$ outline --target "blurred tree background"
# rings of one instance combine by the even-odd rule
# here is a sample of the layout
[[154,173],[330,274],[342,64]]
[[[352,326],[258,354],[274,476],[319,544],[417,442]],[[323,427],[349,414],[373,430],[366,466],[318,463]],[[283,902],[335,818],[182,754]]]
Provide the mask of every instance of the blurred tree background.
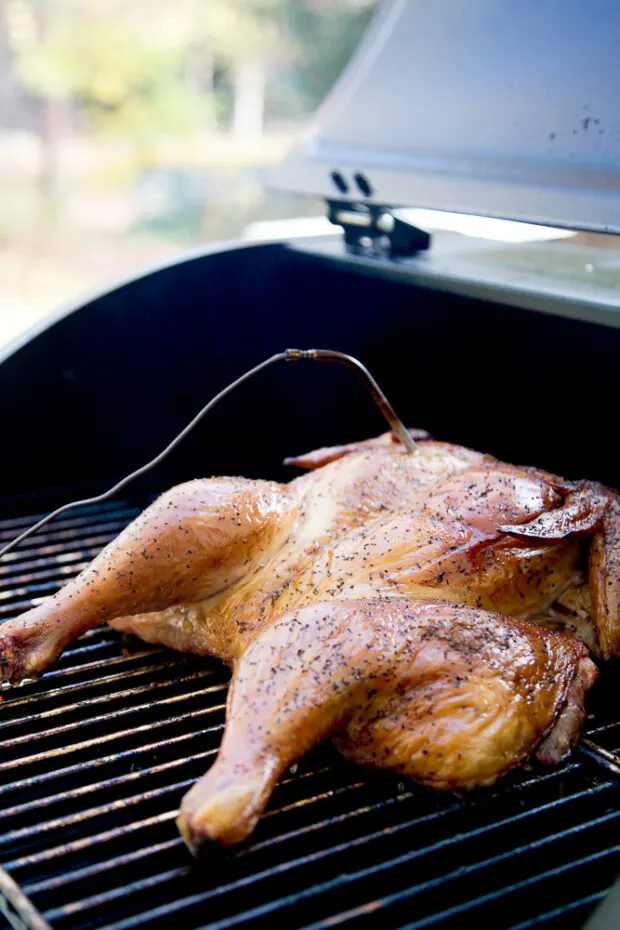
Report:
[[320,204],[265,199],[260,182],[265,168],[279,158],[338,77],[358,43],[372,14],[375,0],[0,0],[0,345],[5,336],[45,309],[138,264],[196,242],[237,235],[250,220],[318,212]]

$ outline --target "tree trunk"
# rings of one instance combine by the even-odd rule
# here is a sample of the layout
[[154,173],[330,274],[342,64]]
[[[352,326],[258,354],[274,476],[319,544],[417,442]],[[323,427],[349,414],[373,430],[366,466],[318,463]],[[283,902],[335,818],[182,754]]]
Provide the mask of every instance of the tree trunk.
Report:
[[59,143],[64,127],[64,108],[61,101],[49,98],[44,98],[41,103],[41,109],[39,125],[39,134],[41,146],[41,157],[39,178],[41,194],[48,205],[53,205],[58,188],[60,158],[59,153]]
[[266,75],[264,63],[256,59],[240,63],[236,68],[234,76],[234,96],[233,135],[238,142],[245,143],[259,139],[263,135]]
[[185,71],[185,84],[188,92],[198,93],[205,101],[204,125],[200,126],[202,130],[217,131],[217,108],[215,88],[215,60],[209,49],[203,46],[199,46],[189,50]]
[[[56,197],[58,190],[60,160],[59,145],[61,136],[66,133],[68,112],[68,105],[66,101],[54,98],[43,93],[40,100],[40,108],[38,120],[38,132],[40,143],[40,155],[39,184],[42,200],[44,219],[53,218],[56,208]],[[52,0],[40,0],[33,8],[41,43],[45,41],[48,31],[51,6]]]

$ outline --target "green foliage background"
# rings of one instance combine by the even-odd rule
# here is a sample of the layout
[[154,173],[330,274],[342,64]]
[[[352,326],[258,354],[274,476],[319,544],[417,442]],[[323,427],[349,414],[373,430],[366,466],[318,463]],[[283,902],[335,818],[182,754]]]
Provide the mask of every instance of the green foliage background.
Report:
[[94,133],[141,137],[162,133],[180,133],[218,123],[225,126],[230,119],[234,102],[235,72],[248,61],[258,62],[267,70],[266,113],[271,120],[300,118],[313,110],[332,85],[366,28],[374,4],[369,0],[176,0],[172,3],[155,0],[0,0],[17,73],[25,88],[41,101],[63,101],[85,128]]

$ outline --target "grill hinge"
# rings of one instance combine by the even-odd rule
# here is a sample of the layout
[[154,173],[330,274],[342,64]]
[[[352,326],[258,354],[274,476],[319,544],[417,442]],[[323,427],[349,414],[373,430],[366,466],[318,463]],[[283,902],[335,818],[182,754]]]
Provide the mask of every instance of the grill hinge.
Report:
[[390,208],[380,205],[333,200],[327,200],[329,222],[343,227],[345,243],[349,252],[370,257],[397,259],[411,256],[430,247],[431,238],[429,234],[394,214]]

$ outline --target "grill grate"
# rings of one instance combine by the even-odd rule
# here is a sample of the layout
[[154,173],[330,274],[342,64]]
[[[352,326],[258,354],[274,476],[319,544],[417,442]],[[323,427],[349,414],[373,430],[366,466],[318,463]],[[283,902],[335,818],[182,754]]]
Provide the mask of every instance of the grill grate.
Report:
[[[177,833],[174,820],[181,795],[208,766],[217,751],[223,725],[228,672],[219,663],[195,659],[125,639],[105,627],[83,635],[40,682],[2,692],[0,744],[0,899],[13,926],[44,930],[167,928],[177,919],[187,928],[260,928],[275,924],[307,930],[331,927],[381,928],[458,928],[475,924],[522,930],[527,927],[579,928],[620,871],[619,787],[604,769],[580,755],[555,770],[520,769],[495,788],[464,798],[438,794],[346,765],[329,746],[314,751],[277,788],[269,809],[245,849],[194,864]],[[25,542],[0,565],[0,619],[10,618],[57,589],[138,513],[135,507],[111,502],[59,521]],[[620,706],[603,681],[588,729],[596,743],[613,753],[620,748]],[[33,517],[0,522],[0,540],[8,539]]]

